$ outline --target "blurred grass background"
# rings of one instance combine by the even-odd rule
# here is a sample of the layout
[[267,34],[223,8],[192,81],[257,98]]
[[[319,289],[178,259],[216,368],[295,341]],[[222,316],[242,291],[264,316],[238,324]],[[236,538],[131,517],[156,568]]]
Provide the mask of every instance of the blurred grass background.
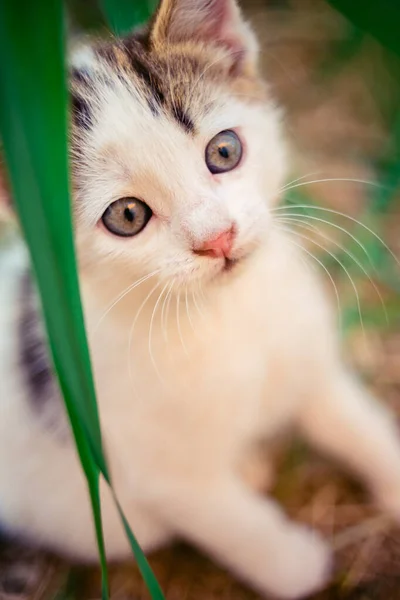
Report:
[[[262,69],[271,84],[271,91],[285,109],[285,126],[293,148],[293,171],[290,177],[300,185],[287,192],[285,211],[303,223],[284,223],[312,240],[300,239],[328,270],[337,286],[342,310],[342,327],[348,359],[355,365],[370,387],[400,413],[400,271],[393,257],[376,237],[356,221],[360,221],[377,234],[396,256],[400,256],[400,60],[398,55],[344,17],[324,0],[244,0],[241,5],[256,27],[262,46]],[[337,536],[339,572],[333,587],[318,597],[322,600],[341,598],[348,600],[396,600],[400,597],[400,536],[377,513],[360,490],[337,471],[296,443],[288,455],[276,454],[281,468],[275,491],[294,516],[317,526],[328,535]],[[97,570],[72,567],[47,555],[8,546],[0,550],[0,598],[7,600],[100,599],[100,579]],[[179,545],[155,555],[151,562],[168,600],[227,599],[256,599],[255,595],[235,583],[232,578],[191,549]],[[110,569],[113,600],[138,600],[149,597],[135,566],[129,565]],[[105,20],[92,1],[70,0],[69,24],[72,37],[82,28],[100,32],[106,30]],[[358,243],[338,227],[347,229],[367,249],[368,259]],[[329,287],[332,283],[322,267],[316,263]],[[350,218],[311,207],[319,207],[345,214]],[[359,293],[359,305],[352,285],[346,270]],[[383,299],[388,315],[387,320],[377,290]],[[364,329],[360,325],[359,307],[362,314]],[[325,219],[337,227],[313,219]],[[304,214],[312,217],[304,225]],[[316,179],[326,180],[318,183],[306,183]]]

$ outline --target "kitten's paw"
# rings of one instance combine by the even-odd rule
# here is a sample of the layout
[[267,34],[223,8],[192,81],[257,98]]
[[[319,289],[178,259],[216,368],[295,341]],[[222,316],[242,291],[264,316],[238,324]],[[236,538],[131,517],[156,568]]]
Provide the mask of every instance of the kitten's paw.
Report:
[[270,591],[283,600],[298,600],[324,588],[329,580],[332,571],[333,559],[331,549],[319,534],[306,528],[298,526],[292,526],[286,537],[285,544],[287,548],[284,564],[282,564],[279,576],[276,581],[275,589]]

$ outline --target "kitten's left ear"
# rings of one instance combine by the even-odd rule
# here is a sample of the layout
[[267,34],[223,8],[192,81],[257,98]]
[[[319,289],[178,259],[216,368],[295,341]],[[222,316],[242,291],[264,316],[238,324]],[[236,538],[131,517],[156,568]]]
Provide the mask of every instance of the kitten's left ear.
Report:
[[184,42],[202,42],[206,44],[217,45],[224,47],[230,52],[236,64],[236,70],[248,70],[253,71],[256,65],[258,47],[255,36],[248,24],[244,21],[239,8],[234,0],[162,0],[150,31],[150,38],[154,43],[161,42],[177,43]]

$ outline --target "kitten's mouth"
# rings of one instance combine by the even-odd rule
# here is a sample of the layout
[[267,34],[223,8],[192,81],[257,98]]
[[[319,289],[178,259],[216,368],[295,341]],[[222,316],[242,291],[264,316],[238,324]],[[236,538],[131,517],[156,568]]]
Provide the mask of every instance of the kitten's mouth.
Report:
[[248,251],[240,256],[235,258],[224,257],[224,263],[220,272],[230,274],[230,273],[239,269],[240,271],[240,266],[244,263],[250,258],[253,253],[252,251]]
[[223,263],[214,274],[211,278],[217,280],[223,275],[229,276],[233,273],[234,275],[238,270],[240,273],[240,267],[246,260],[250,256],[247,254],[236,258],[232,258],[224,257],[224,261]]
[[222,270],[224,273],[228,273],[232,271],[239,262],[239,259],[232,259],[225,257],[225,260],[224,265]]

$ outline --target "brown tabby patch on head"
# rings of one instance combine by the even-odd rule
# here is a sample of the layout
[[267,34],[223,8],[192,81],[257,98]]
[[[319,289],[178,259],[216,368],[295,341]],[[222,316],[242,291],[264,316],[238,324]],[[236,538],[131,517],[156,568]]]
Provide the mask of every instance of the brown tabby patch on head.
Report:
[[[195,134],[197,129],[196,121],[206,112],[213,97],[212,88],[221,89],[250,103],[265,100],[265,88],[259,78],[252,59],[246,59],[246,45],[242,33],[220,40],[214,14],[210,15],[212,29],[206,30],[203,22],[199,23],[195,35],[180,30],[177,22],[188,7],[181,4],[187,0],[164,0],[148,29],[119,40],[101,44],[94,48],[96,59],[113,75],[128,86],[134,86],[145,101],[153,115],[168,114],[189,134]],[[73,104],[76,124],[82,128],[90,128],[92,122],[89,77],[79,72],[72,72]],[[212,2],[208,3],[206,10],[214,10],[226,4],[225,12],[220,18],[229,17],[228,10],[232,10],[229,3],[221,0],[215,8]],[[104,83],[112,85],[112,81]]]

